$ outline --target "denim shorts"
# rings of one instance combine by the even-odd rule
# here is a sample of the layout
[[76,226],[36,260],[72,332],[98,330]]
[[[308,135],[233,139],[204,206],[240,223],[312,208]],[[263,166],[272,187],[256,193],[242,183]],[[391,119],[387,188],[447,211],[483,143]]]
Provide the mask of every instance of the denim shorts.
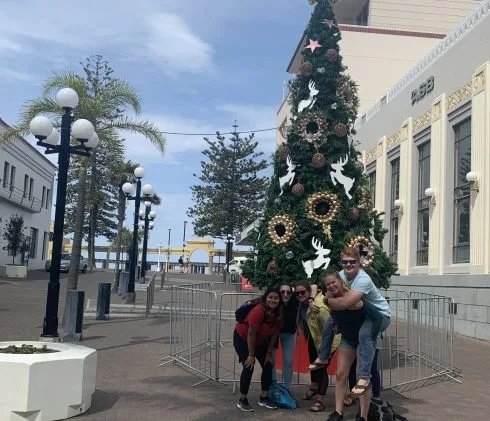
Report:
[[339,347],[344,348],[355,349],[353,350],[357,349],[359,342],[358,340],[352,341],[353,340],[348,340],[343,337],[341,337],[341,341],[340,342]]

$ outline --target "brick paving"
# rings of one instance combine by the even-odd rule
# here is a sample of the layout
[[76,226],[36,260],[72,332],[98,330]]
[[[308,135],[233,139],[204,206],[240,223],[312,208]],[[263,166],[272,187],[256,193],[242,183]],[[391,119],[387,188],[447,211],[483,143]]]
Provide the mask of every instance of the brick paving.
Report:
[[[303,401],[299,401],[302,407],[295,411],[280,410],[272,411],[257,407],[258,387],[253,385],[250,394],[251,402],[256,408],[255,413],[249,414],[242,413],[235,407],[237,396],[232,394],[232,386],[207,382],[196,387],[191,386],[201,379],[174,364],[158,367],[160,359],[169,354],[169,319],[164,317],[146,319],[136,317],[97,321],[89,318],[84,321],[84,340],[81,344],[98,349],[97,388],[90,411],[76,418],[85,421],[157,421],[161,420],[180,421],[203,421],[223,419],[252,419],[257,416],[265,420],[276,420],[280,418],[285,421],[294,419],[313,420],[325,419],[328,412],[332,410],[333,390],[329,390],[327,397],[327,413],[313,415]],[[486,420],[489,407],[487,393],[490,374],[490,342],[455,336],[455,364],[462,372],[463,384],[446,381],[405,393],[407,399],[391,391],[385,392],[384,398],[394,402],[401,412],[410,421],[458,419]],[[41,332],[46,293],[47,275],[40,272],[30,274],[30,280],[10,280],[0,279],[0,340],[36,340]],[[80,275],[80,289],[86,290],[86,298],[95,298],[98,281],[110,281],[113,275],[106,273]],[[303,392],[304,386],[295,386],[292,391],[298,396]],[[354,419],[353,409],[345,419]],[[113,302],[123,302],[113,294]]]

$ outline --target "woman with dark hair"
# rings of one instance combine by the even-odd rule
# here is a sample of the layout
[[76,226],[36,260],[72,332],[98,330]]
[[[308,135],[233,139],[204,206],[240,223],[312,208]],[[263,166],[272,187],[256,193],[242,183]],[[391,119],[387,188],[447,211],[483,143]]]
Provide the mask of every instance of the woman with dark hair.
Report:
[[[279,340],[281,344],[282,352],[282,366],[283,384],[289,391],[291,385],[293,374],[293,357],[296,340],[296,322],[299,306],[299,302],[289,284],[280,284],[280,293],[283,310],[283,326],[279,333]],[[317,292],[317,286],[311,284],[312,296],[316,296]],[[309,308],[312,311],[317,312],[318,308],[311,302]],[[274,366],[273,373],[273,381],[277,379],[276,370]],[[275,352],[276,348],[273,348],[273,356],[275,362]]]
[[258,404],[269,409],[277,409],[276,405],[269,399],[268,392],[271,385],[273,364],[272,349],[278,337],[278,333],[282,326],[283,318],[279,287],[269,287],[260,299],[259,303],[252,308],[245,318],[243,323],[237,323],[233,336],[234,346],[240,362],[243,366],[240,378],[240,397],[237,407],[243,411],[249,412],[253,411],[247,398],[256,359],[262,367],[261,384],[261,394]]
[[[295,284],[295,294],[300,304],[298,312],[298,327],[307,339],[309,359],[310,363],[314,362],[318,356],[317,350],[321,343],[321,335],[326,321],[330,316],[330,312],[323,299],[323,295],[320,291],[313,299],[312,294],[312,288],[308,281],[301,281]],[[311,381],[309,389],[305,394],[303,400],[309,400],[315,398],[315,403],[310,407],[310,411],[315,412],[322,412],[325,408],[324,400],[328,386],[328,375],[325,369],[310,371]],[[331,348],[332,353],[337,347],[340,341],[340,337],[336,337]],[[317,307],[317,311],[311,311],[310,303]]]

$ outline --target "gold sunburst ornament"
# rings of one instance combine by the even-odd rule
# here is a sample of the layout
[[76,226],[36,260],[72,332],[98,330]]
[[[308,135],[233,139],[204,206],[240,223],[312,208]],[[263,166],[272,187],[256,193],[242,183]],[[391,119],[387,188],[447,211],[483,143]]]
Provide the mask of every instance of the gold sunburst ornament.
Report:
[[293,221],[291,217],[285,214],[280,214],[275,216],[269,221],[268,226],[268,232],[269,236],[275,245],[279,246],[288,244],[293,238],[296,226],[295,222]]
[[330,225],[339,212],[340,210],[340,204],[335,194],[324,192],[318,192],[310,195],[306,203],[306,210],[308,218],[318,223],[322,224],[324,233],[330,238],[331,236],[331,230]]
[[374,250],[373,246],[371,242],[367,237],[361,236],[357,236],[352,238],[348,245],[349,247],[353,247],[357,248],[359,252],[361,257],[360,261],[361,265],[365,267],[369,266],[373,263],[374,259]]

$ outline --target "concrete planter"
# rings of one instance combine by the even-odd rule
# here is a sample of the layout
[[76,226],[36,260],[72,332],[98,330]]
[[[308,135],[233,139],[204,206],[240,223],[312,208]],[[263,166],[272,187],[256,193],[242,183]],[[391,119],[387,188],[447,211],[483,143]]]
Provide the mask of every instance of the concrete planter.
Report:
[[96,350],[83,346],[61,343],[27,342],[0,342],[0,349],[12,345],[20,346],[23,344],[41,347],[45,345],[60,352],[41,354],[0,354],[0,417],[1,421],[19,421],[24,420],[51,421],[69,418],[85,412],[90,408],[92,396],[95,391],[97,356]]
[[12,265],[6,264],[8,265],[0,265],[0,276],[7,277],[12,277],[25,278],[27,275],[27,266],[21,265]]

